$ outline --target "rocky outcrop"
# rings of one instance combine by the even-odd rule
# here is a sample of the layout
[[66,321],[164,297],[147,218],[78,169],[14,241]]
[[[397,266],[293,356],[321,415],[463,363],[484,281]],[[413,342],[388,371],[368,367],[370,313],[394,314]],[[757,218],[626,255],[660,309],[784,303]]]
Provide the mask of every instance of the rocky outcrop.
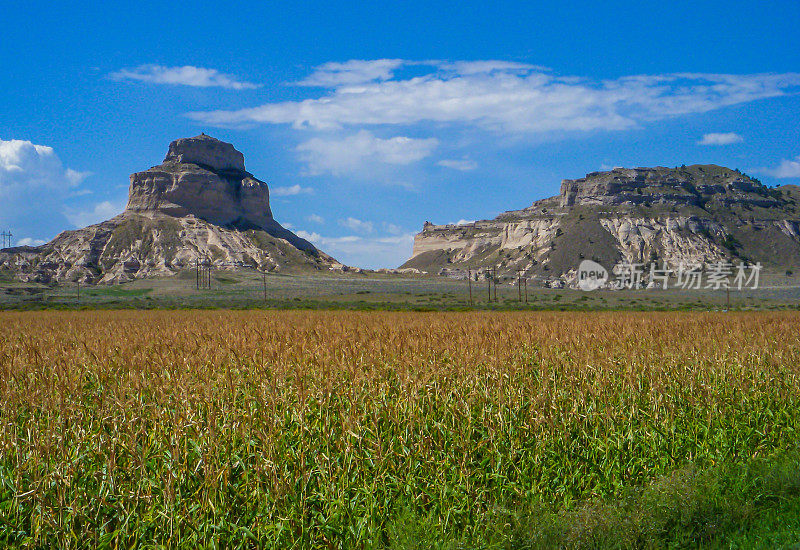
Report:
[[245,172],[244,155],[235,149],[233,145],[203,134],[190,138],[181,138],[171,142],[164,163],[171,162],[182,164],[193,164],[205,167],[215,171],[226,171]]
[[562,180],[559,198],[560,206],[588,205],[593,206],[601,205],[640,204],[656,202],[678,206],[701,206],[706,197],[716,195],[731,203],[756,205],[769,208],[779,203],[776,198],[759,193],[762,187],[755,181],[739,172],[712,165],[697,165],[680,169],[660,168],[616,168],[607,172],[592,172],[583,178],[572,180],[568,179]]
[[172,142],[165,160],[161,165],[130,175],[129,200],[125,212],[148,215],[160,213],[176,218],[193,216],[223,228],[263,230],[285,239],[301,250],[310,250],[314,248],[311,244],[283,228],[274,220],[270,206],[268,185],[244,170],[244,156],[231,145],[203,134],[192,138],[182,138]]
[[230,144],[203,135],[172,141],[163,164],[131,175],[128,204],[122,214],[110,220],[78,230],[64,232],[43,246],[6,249],[0,252],[0,269],[11,272],[17,279],[40,282],[79,281],[87,283],[111,283],[142,277],[172,275],[192,265],[200,258],[209,258],[217,269],[233,269],[250,266],[269,271],[299,269],[342,269],[342,265],[279,224],[272,216],[268,185],[245,170],[243,155]]
[[178,217],[193,215],[220,226],[230,226],[239,223],[248,223],[256,227],[266,227],[274,223],[270,209],[268,185],[245,171],[243,155],[230,144],[202,135],[194,138],[184,138],[172,142],[165,160],[161,165],[131,175],[127,211],[140,213],[159,212]]
[[451,275],[459,271],[492,267],[509,277],[519,271],[548,284],[561,284],[583,259],[592,259],[610,267],[620,261],[643,263],[654,261],[676,267],[683,263],[708,263],[724,259],[752,261],[775,267],[795,265],[800,261],[800,190],[795,185],[771,189],[741,172],[713,165],[696,165],[677,168],[616,168],[610,171],[589,173],[584,178],[562,181],[559,195],[536,202],[522,210],[505,212],[493,220],[480,221],[465,225],[436,225],[427,223],[415,238],[412,257],[401,267]]
[[654,258],[673,266],[686,265],[697,262],[704,263],[719,261],[725,259],[728,255],[726,249],[717,242],[723,240],[726,234],[723,226],[713,221],[684,217],[647,218],[610,217],[600,219],[601,226],[608,231],[617,242],[621,261],[628,263],[642,263]]

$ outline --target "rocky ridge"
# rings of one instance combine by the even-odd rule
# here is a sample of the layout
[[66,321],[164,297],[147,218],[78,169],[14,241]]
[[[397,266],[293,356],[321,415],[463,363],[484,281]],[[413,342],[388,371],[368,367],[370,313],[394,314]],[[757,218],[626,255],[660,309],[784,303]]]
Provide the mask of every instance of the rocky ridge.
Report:
[[492,220],[484,220],[464,225],[434,225],[427,222],[415,238],[412,256],[402,267],[460,277],[469,269],[493,267],[510,279],[519,271],[547,286],[568,285],[581,259],[592,259],[610,268],[618,262],[643,263],[656,262],[676,269],[681,263],[708,263],[722,260],[760,262],[766,266],[781,268],[800,264],[800,188],[792,185],[771,189],[741,172],[714,165],[694,165],[675,168],[621,168],[587,174],[584,178],[563,180],[557,196],[537,201],[525,209],[505,212]]
[[63,232],[47,244],[37,247],[17,247],[0,251],[0,268],[20,280],[46,283],[65,281],[89,283],[112,283],[143,277],[172,275],[195,264],[198,259],[208,258],[217,269],[228,269],[250,266],[269,271],[300,269],[328,270],[345,268],[341,264],[282,226],[273,217],[270,206],[268,185],[245,170],[243,155],[230,144],[203,134],[192,138],[184,138],[173,141],[162,164],[130,176],[129,198],[125,211],[112,219],[80,229]]

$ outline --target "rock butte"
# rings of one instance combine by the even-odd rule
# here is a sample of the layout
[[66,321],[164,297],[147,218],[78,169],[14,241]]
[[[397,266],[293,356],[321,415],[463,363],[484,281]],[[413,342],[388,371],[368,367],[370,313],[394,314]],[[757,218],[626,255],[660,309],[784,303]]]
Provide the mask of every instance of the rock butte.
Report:
[[39,247],[17,247],[0,251],[0,269],[10,270],[17,279],[36,282],[79,281],[86,283],[113,283],[140,277],[171,275],[194,264],[198,258],[209,257],[217,268],[235,268],[247,265],[270,271],[346,269],[343,265],[280,225],[273,217],[270,206],[268,185],[245,170],[244,156],[230,144],[203,134],[173,141],[162,164],[131,175],[128,202],[124,212],[109,220],[81,229],[63,232],[50,242]]
[[621,168],[587,174],[584,178],[562,180],[559,196],[537,201],[525,209],[505,212],[492,220],[484,220],[462,225],[435,225],[427,222],[415,238],[412,257],[402,266],[462,278],[468,269],[496,268],[499,273],[511,280],[519,271],[548,286],[562,286],[573,282],[575,270],[582,259],[592,259],[608,267],[622,261],[647,264],[655,262],[675,268],[681,263],[707,263],[720,260],[760,262],[767,267],[780,268],[795,266],[800,262],[800,188],[790,184],[772,190],[738,171],[714,165],[695,165],[676,168]]
[[131,175],[127,212],[149,214],[157,211],[177,218],[191,215],[222,227],[244,229],[262,229],[277,233],[288,240],[293,240],[297,248],[308,249],[311,245],[281,227],[273,218],[269,202],[269,190],[267,184],[245,171],[243,155],[230,144],[203,134],[192,138],[184,138],[173,141],[169,146],[168,154],[161,165]]

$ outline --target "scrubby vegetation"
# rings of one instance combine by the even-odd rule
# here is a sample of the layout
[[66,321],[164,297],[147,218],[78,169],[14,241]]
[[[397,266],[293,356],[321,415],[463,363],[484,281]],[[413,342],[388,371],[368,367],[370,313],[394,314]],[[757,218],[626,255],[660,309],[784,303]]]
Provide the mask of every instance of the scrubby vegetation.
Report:
[[696,547],[733,539],[742,547],[788,545],[800,524],[800,467],[797,444],[800,421],[800,315],[793,313],[714,314],[552,313],[178,312],[95,312],[3,313],[0,329],[0,544],[19,547],[95,546],[384,548]]

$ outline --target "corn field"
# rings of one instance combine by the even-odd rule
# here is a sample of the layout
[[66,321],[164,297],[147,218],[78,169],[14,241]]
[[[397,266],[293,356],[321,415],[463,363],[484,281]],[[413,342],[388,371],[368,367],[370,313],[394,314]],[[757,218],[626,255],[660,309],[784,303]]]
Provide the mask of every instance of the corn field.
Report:
[[800,426],[800,313],[488,313],[99,311],[0,313],[0,542],[23,547],[157,547],[378,548],[395,546],[404,514],[422,515],[444,529],[474,537],[492,517],[537,503],[568,508],[574,502],[609,498],[690,464],[705,467],[795,450]]

